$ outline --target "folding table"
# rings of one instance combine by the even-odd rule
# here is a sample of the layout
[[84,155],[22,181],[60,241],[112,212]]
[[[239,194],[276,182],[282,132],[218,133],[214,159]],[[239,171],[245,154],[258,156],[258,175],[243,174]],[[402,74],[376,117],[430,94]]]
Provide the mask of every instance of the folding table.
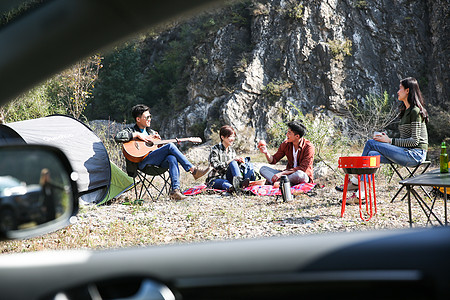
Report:
[[[447,189],[450,188],[450,173],[440,173],[440,169],[435,169],[435,170],[400,181],[400,183],[407,188],[408,201],[409,219],[410,225],[412,228],[411,192],[414,197],[427,217],[427,223],[433,224],[431,220],[432,215],[436,221],[441,225],[448,226],[447,213]],[[444,188],[444,218],[445,216],[444,224],[433,211],[434,206],[438,196],[433,199],[431,206],[428,206],[424,200],[417,193],[413,188],[418,186],[421,187],[425,186],[442,187]]]

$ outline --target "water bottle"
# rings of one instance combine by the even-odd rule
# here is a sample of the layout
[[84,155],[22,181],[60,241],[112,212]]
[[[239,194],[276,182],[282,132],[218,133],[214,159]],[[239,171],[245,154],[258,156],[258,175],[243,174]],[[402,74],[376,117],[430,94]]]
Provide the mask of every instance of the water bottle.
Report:
[[440,173],[448,173],[448,156],[446,150],[446,143],[444,142],[442,142],[441,146],[440,163]]
[[286,175],[282,175],[280,179],[280,189],[282,196],[284,202],[288,202],[293,200],[293,197],[291,193],[290,181]]

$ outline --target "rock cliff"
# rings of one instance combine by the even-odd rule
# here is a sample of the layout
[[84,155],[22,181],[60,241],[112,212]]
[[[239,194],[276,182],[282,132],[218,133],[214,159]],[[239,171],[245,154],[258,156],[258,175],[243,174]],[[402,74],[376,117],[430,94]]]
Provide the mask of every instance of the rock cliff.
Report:
[[[369,94],[387,92],[394,98],[398,89],[399,79],[410,76],[417,78],[428,102],[448,108],[450,96],[449,78],[450,66],[450,51],[449,0],[426,0],[421,1],[401,0],[317,0],[305,1],[273,0],[249,3],[240,21],[229,22],[196,47],[197,63],[193,62],[183,70],[188,78],[186,107],[182,113],[157,121],[164,124],[159,131],[166,136],[190,136],[200,129],[207,139],[214,128],[223,124],[231,124],[250,141],[266,137],[268,128],[280,119],[289,101],[306,113],[312,113],[319,108],[329,117],[339,114],[345,109],[347,101],[353,99],[362,99]],[[155,44],[169,37],[166,33],[155,39]]]

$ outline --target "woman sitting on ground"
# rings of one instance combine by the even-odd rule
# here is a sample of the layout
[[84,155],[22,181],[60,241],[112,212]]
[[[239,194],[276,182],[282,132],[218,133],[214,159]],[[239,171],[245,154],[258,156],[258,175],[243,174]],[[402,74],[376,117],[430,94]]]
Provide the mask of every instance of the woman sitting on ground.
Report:
[[[417,80],[411,77],[409,77],[400,81],[399,89],[397,93],[399,102],[401,101],[399,108],[400,112],[400,121],[399,126],[400,138],[391,138],[384,132],[367,141],[363,150],[362,156],[380,156],[380,163],[393,163],[404,166],[416,166],[425,161],[427,155],[428,143],[428,137],[426,124],[428,123],[429,119],[428,113],[424,106],[424,100],[418,84]],[[348,186],[349,190],[358,190],[358,180],[354,177],[352,177]],[[343,191],[342,186],[336,188]]]
[[239,165],[246,161],[241,157],[236,157],[236,153],[232,146],[236,137],[235,131],[230,125],[225,125],[220,128],[219,134],[221,142],[211,148],[211,152],[209,158],[210,166],[214,169],[210,172],[206,181],[208,186],[217,189],[224,190],[229,193],[235,192],[239,192],[242,187],[248,186],[249,178],[244,178],[242,177]]

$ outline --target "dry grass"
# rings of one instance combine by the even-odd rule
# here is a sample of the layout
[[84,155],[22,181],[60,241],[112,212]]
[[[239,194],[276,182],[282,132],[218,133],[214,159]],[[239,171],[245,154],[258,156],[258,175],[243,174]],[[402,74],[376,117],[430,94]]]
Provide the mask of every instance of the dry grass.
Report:
[[[172,201],[166,198],[153,202],[146,198],[142,204],[124,205],[134,200],[134,192],[128,192],[107,205],[99,206],[92,205],[82,207],[79,214],[78,223],[61,230],[41,237],[20,241],[7,241],[0,244],[2,253],[71,249],[104,249],[156,245],[172,243],[187,243],[214,240],[226,240],[256,238],[285,235],[301,235],[334,232],[405,228],[409,227],[407,201],[390,203],[391,198],[398,187],[396,178],[389,181],[390,172],[383,167],[377,174],[377,214],[369,221],[361,221],[358,205],[348,205],[343,218],[340,217],[342,193],[335,191],[334,186],[342,182],[341,175],[331,174],[325,178],[320,178],[318,186],[309,193],[296,196],[293,202],[285,203],[275,197],[260,197],[247,195],[231,197],[223,197],[219,194],[200,194],[178,202]],[[416,226],[427,226],[426,218],[417,203],[413,202],[413,220]],[[182,180],[185,189],[201,182],[194,182],[192,176],[187,173],[182,173]],[[443,212],[442,201],[438,201],[437,213],[442,217]],[[261,159],[258,154],[251,158],[255,161]]]

